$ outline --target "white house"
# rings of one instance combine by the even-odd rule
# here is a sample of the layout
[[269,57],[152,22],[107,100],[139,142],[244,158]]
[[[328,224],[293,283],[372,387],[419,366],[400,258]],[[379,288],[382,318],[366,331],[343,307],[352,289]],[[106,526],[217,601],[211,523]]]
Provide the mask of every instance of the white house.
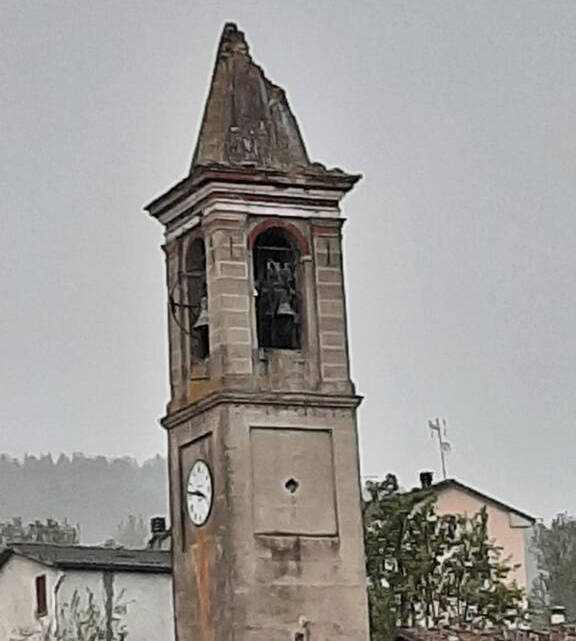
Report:
[[172,591],[171,558],[169,552],[156,550],[134,550],[76,546],[63,546],[38,543],[18,543],[0,551],[0,641],[57,641],[80,638],[92,638],[89,633],[99,633],[108,641],[174,641]]

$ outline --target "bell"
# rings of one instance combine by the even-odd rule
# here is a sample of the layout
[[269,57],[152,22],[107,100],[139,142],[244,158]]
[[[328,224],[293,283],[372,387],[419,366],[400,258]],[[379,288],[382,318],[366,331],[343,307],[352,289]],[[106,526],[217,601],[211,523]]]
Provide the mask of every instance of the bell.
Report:
[[194,329],[206,328],[209,324],[209,318],[207,310],[207,300],[205,296],[203,296],[200,301],[200,311],[198,316],[193,326]]
[[295,316],[295,312],[288,301],[282,301],[278,306],[276,314],[278,316]]
[[194,329],[198,329],[209,325],[209,320],[208,313],[206,309],[201,309],[196,321],[193,326]]

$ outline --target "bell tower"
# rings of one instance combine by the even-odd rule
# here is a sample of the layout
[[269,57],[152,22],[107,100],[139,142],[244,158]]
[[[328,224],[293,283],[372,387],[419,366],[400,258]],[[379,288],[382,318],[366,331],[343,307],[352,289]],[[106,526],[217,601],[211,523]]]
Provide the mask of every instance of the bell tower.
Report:
[[266,78],[262,69],[253,62],[243,33],[233,24],[226,24],[220,41],[210,90],[189,175],[145,208],[164,225],[168,297],[171,395],[163,425],[168,430],[174,567],[175,613],[177,641],[368,641],[368,619],[362,531],[356,412],[360,400],[350,379],[342,265],[340,201],[361,177],[311,162],[284,91]]

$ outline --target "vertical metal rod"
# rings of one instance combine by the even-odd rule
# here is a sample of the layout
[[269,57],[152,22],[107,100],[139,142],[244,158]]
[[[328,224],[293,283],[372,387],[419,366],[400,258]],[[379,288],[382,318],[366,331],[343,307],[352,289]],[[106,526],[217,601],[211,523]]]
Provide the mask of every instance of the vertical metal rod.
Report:
[[446,465],[445,456],[445,450],[448,443],[447,441],[443,440],[442,433],[442,426],[446,431],[446,423],[445,419],[436,418],[436,419],[428,421],[428,425],[430,430],[437,433],[440,453],[442,472],[444,481],[447,477]]

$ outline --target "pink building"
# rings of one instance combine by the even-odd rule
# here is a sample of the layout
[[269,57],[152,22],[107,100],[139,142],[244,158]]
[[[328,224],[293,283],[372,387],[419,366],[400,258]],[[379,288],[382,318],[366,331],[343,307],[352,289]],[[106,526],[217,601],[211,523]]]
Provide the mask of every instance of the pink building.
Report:
[[502,548],[502,558],[507,560],[512,565],[519,565],[512,575],[518,586],[529,592],[531,584],[536,575],[536,563],[531,547],[535,518],[493,497],[487,495],[454,479],[448,479],[432,484],[431,473],[421,473],[422,488],[432,490],[436,496],[437,514],[459,514],[470,517],[477,513],[482,507],[486,508],[488,515],[488,536],[494,543]]

